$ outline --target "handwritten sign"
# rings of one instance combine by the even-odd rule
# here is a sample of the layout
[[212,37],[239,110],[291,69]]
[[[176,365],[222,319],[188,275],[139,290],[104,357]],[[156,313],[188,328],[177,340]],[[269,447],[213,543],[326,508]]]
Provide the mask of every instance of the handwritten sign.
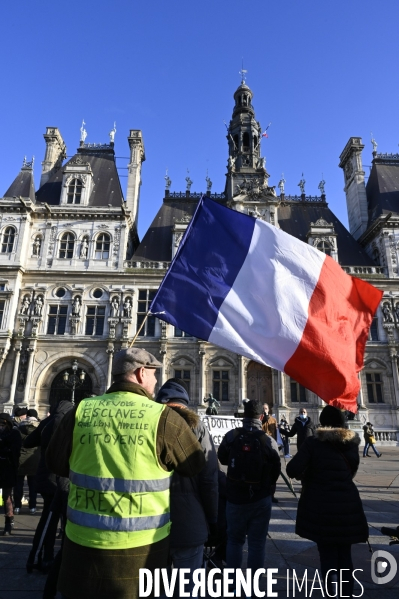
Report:
[[222,442],[223,438],[228,431],[242,426],[242,419],[226,416],[216,416],[200,415],[201,419],[204,423],[208,430],[214,442],[215,446],[219,446]]

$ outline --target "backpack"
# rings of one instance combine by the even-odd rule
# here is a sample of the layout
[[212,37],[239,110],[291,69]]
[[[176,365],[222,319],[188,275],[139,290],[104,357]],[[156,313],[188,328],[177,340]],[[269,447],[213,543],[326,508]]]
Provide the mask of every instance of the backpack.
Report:
[[234,438],[230,448],[227,472],[227,478],[234,483],[244,488],[251,486],[260,490],[262,483],[265,479],[267,469],[267,454],[271,451],[266,444],[266,435],[263,430],[249,431],[243,428],[239,428],[234,431]]

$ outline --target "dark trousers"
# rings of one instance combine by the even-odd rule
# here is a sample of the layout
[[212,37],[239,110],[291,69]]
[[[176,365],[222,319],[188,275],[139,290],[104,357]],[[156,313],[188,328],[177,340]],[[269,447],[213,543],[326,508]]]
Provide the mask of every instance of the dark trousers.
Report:
[[[326,591],[330,597],[352,597],[354,585],[354,580],[352,575],[353,565],[351,554],[351,545],[329,545],[317,543],[320,558],[321,570],[321,575]],[[334,571],[328,573],[329,569]],[[341,574],[340,570],[345,570]],[[346,582],[341,583],[341,579]]]
[[11,487],[9,488],[3,488],[2,491],[2,495],[4,508],[4,512],[6,517],[13,517],[13,513],[12,494],[12,489]]
[[44,547],[44,561],[48,562],[53,559],[54,547],[54,542],[51,548],[49,543],[44,542],[45,533],[48,527],[48,519],[50,511],[50,508],[54,495],[50,494],[42,494],[43,500],[43,510],[33,539],[32,548],[28,559],[28,563],[34,563],[38,549]]
[[[36,508],[37,490],[36,492],[36,475],[27,475],[28,484],[29,490],[29,509]],[[21,502],[23,495],[23,491],[25,475],[18,475],[16,484],[14,488],[14,500],[16,508],[21,508]]]

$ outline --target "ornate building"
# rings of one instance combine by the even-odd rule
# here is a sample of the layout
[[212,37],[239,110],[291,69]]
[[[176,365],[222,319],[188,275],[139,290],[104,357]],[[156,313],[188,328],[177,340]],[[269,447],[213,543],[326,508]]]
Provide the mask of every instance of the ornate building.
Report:
[[[114,156],[114,129],[110,134],[110,144],[85,144],[86,132],[82,124],[80,145],[75,155],[66,161],[66,148],[59,129],[48,127],[44,136],[46,147],[39,187],[35,194],[32,163],[26,162],[0,202],[0,350],[0,401],[8,412],[18,403],[38,408],[43,415],[54,400],[71,393],[72,363],[77,360],[76,394],[102,393],[111,382],[112,353],[128,345],[144,320],[150,304],[194,212],[200,194],[191,191],[192,182],[188,173],[186,192],[171,192],[171,179],[166,175],[165,197],[158,212],[140,243],[137,234],[142,163],[145,159],[142,133],[132,129],[128,138],[130,152],[126,199],[122,193]],[[347,273],[364,278],[386,292],[372,327],[361,382],[359,420],[370,420],[376,425],[378,440],[395,441],[398,428],[399,385],[397,360],[399,317],[398,255],[399,241],[399,155],[379,155],[374,140],[373,165],[366,187],[361,158],[363,147],[360,138],[350,138],[341,156],[350,226],[350,234],[328,207],[323,180],[319,186],[321,196],[306,196],[304,179],[299,182],[300,196],[286,195],[284,178],[278,182],[279,193],[270,185],[265,159],[261,155],[262,130],[255,117],[251,90],[243,81],[234,94],[234,108],[227,135],[228,157],[225,192],[211,193],[212,182],[207,176],[207,192],[214,200],[264,220],[331,255]],[[303,403],[317,422],[322,400],[285,375],[191,336],[150,316],[144,323],[136,343],[154,353],[163,362],[160,383],[173,375],[184,379],[189,384],[192,404],[202,410],[204,396],[210,392],[221,402],[220,413],[235,413],[246,396],[267,401],[278,416],[284,414],[292,421]]]

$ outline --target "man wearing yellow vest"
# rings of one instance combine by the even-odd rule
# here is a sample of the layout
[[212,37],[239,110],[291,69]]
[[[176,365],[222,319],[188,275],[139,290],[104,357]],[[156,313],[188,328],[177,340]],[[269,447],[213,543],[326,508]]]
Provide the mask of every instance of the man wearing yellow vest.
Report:
[[52,438],[46,453],[47,465],[56,474],[70,477],[67,521],[58,589],[66,599],[134,599],[138,597],[139,568],[165,568],[167,564],[170,526],[169,489],[172,474],[174,470],[183,476],[193,476],[203,468],[205,460],[201,447],[187,423],[173,410],[154,402],[153,395],[157,380],[154,373],[161,365],[152,354],[138,347],[119,351],[114,357],[113,370],[114,383],[104,395],[84,400],[64,417]]

